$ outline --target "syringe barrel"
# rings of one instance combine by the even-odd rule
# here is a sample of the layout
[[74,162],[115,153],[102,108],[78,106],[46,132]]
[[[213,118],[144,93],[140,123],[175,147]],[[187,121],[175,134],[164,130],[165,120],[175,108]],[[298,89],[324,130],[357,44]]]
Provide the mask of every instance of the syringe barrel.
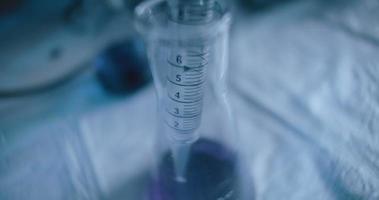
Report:
[[[210,81],[218,79],[226,73],[222,71],[226,69],[226,43],[228,32],[230,17],[227,12],[222,10],[215,0],[201,0],[193,1],[171,0],[167,1],[161,0],[145,4],[146,7],[137,8],[137,15],[140,21],[137,25],[141,32],[146,34],[149,59],[158,96],[160,121],[158,126],[163,127],[161,132],[177,142],[187,143],[196,140],[199,136],[197,131],[201,125],[205,99],[211,95],[207,90]],[[222,88],[222,84],[220,81],[217,88]]]

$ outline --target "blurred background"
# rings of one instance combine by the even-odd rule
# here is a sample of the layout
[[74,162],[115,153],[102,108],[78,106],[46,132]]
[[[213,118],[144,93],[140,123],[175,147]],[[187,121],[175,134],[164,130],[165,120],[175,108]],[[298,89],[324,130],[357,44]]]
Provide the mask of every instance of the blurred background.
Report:
[[[148,162],[145,156],[152,149],[156,107],[153,85],[145,52],[144,41],[135,30],[133,21],[134,9],[141,0],[0,0],[0,199],[139,199],[134,196],[140,192]],[[379,0],[238,0],[230,2],[233,15],[230,43],[230,60],[228,78],[231,102],[244,145],[248,150],[249,175],[254,182],[255,199],[379,199]]]

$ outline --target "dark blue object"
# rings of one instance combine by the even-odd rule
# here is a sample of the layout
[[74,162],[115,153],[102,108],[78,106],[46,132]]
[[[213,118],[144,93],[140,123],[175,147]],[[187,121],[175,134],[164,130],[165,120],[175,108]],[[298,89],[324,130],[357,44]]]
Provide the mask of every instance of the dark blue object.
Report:
[[190,159],[187,167],[186,178],[188,180],[184,183],[175,182],[175,174],[172,157],[169,152],[165,154],[159,166],[158,178],[152,182],[152,184],[149,195],[149,200],[213,200],[224,198],[224,199],[233,200],[238,199],[238,177],[236,160],[237,161],[235,154],[231,152],[223,146],[215,142],[208,140],[202,139],[191,146]]
[[266,11],[272,9],[278,6],[289,2],[294,1],[295,0],[239,0],[241,7],[242,8],[246,10],[255,11],[253,12]]
[[97,57],[95,65],[96,67],[96,75],[102,86],[109,92],[115,94],[125,94],[133,92],[139,89],[151,80],[146,53],[143,42],[140,38],[134,37],[125,41],[118,43],[112,45]]

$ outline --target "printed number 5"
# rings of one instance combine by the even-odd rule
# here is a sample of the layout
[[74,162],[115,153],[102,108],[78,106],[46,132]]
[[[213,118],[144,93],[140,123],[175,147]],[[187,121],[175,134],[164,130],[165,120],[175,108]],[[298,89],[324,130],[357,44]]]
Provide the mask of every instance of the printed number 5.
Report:
[[182,78],[181,80],[181,75],[179,74],[176,75],[176,80],[177,82],[181,82]]

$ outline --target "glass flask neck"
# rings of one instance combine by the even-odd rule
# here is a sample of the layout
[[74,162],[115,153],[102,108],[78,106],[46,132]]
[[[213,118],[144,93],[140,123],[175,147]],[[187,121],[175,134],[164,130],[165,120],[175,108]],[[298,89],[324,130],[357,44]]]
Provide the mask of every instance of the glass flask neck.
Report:
[[[183,4],[184,0],[151,0],[138,5],[135,11],[135,25],[138,31],[148,40],[162,40],[173,41],[175,37],[184,37],[200,35],[203,37],[211,38],[221,32],[225,32],[229,28],[231,19],[230,13],[225,4],[215,0],[198,0],[201,4],[206,2],[205,6],[198,6],[199,4],[190,3],[182,5],[176,5],[179,4]],[[182,40],[184,39],[180,38],[178,39]]]
[[207,23],[212,21],[215,16],[216,11],[216,7],[219,6],[215,0],[169,0],[170,19],[178,23],[185,24],[202,24]]

